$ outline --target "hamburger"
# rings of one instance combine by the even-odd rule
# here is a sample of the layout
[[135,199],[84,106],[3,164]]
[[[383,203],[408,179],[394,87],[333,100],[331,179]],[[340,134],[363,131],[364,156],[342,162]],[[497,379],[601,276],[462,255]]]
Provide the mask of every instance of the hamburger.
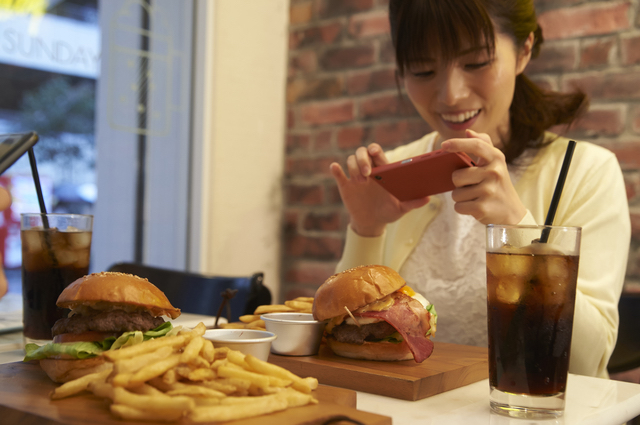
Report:
[[54,382],[66,382],[90,372],[97,372],[105,361],[101,354],[105,351],[139,343],[145,340],[164,336],[171,332],[173,328],[170,322],[165,322],[162,316],[167,316],[175,320],[180,314],[180,310],[172,306],[164,293],[146,279],[128,274],[113,272],[101,272],[88,275],[78,279],[63,290],[56,302],[58,307],[70,310],[68,316],[57,321],[52,328],[53,342],[42,346],[30,343],[25,346],[26,355],[24,361],[39,360],[42,368]]
[[387,361],[408,360],[413,359],[417,362],[422,362],[430,356],[433,350],[433,343],[429,337],[435,334],[437,317],[434,306],[421,295],[409,288],[402,277],[391,268],[380,265],[369,265],[353,268],[331,276],[320,286],[315,295],[312,310],[314,318],[321,321],[328,320],[325,330],[325,340],[330,349],[337,355],[350,358]]

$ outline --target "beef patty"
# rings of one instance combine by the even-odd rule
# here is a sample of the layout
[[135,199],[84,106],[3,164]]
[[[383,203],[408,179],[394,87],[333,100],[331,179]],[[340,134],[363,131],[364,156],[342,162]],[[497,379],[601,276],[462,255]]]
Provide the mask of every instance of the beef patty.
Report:
[[362,344],[366,341],[372,341],[384,338],[396,332],[396,329],[388,323],[384,321],[359,326],[343,323],[333,328],[331,333],[337,341],[353,344]]
[[64,333],[81,333],[89,331],[109,332],[120,333],[139,330],[144,332],[157,327],[164,323],[163,317],[154,317],[147,312],[127,312],[123,310],[114,310],[110,311],[98,312],[96,314],[87,316],[83,315],[76,315],[58,320],[54,325],[52,329],[52,337]]

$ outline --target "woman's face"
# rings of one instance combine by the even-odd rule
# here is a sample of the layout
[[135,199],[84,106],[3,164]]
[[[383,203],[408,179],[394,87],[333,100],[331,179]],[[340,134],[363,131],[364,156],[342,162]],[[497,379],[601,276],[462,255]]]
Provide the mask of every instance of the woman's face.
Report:
[[530,57],[529,39],[525,48],[518,52],[513,42],[508,36],[496,32],[494,56],[490,56],[485,48],[476,48],[462,49],[461,53],[449,63],[445,62],[438,58],[431,58],[423,62],[411,64],[405,70],[404,85],[410,99],[423,119],[435,130],[439,132],[442,141],[452,138],[465,137],[465,130],[472,129],[477,132],[489,134],[495,146],[500,147],[509,134],[509,110],[514,92],[516,76],[523,71]]

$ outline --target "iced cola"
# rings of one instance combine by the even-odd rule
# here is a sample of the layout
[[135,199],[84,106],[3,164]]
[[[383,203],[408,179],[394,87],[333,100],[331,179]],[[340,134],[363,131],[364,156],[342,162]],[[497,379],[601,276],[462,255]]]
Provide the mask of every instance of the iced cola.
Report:
[[[489,377],[491,390],[511,395],[503,400],[515,400],[514,395],[523,395],[529,398],[536,397],[549,400],[559,396],[558,405],[549,404],[547,409],[561,411],[563,407],[570,353],[579,259],[578,252],[565,250],[562,246],[531,239],[532,234],[520,238],[519,243],[529,238],[526,246],[510,245],[506,237],[504,246],[487,248],[487,289],[489,356]],[[536,407],[534,401],[531,406],[523,405],[523,409]],[[495,400],[492,392],[492,407]]]
[[76,228],[72,226],[58,227],[29,226],[25,224],[25,217],[23,216],[21,235],[22,247],[22,280],[24,336],[29,340],[52,340],[51,329],[55,321],[65,316],[68,311],[56,307],[57,298],[64,288],[77,279],[87,274],[89,270],[91,240],[92,236],[91,227]]

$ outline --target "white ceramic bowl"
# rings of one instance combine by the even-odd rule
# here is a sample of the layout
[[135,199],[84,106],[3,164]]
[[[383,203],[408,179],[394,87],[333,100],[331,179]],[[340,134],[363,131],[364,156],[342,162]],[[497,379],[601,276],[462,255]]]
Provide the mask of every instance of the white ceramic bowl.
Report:
[[213,329],[205,331],[204,338],[212,340],[214,347],[227,347],[233,350],[239,351],[245,354],[250,354],[261,360],[267,361],[272,343],[277,337],[274,333],[267,331],[240,329]]
[[326,325],[326,321],[318,321],[314,320],[312,314],[290,312],[292,313],[270,313],[261,315],[261,319],[264,320],[267,331],[272,332],[278,336],[277,340],[272,343],[271,352],[275,354],[294,356],[305,356],[317,354],[321,342],[324,329]]

